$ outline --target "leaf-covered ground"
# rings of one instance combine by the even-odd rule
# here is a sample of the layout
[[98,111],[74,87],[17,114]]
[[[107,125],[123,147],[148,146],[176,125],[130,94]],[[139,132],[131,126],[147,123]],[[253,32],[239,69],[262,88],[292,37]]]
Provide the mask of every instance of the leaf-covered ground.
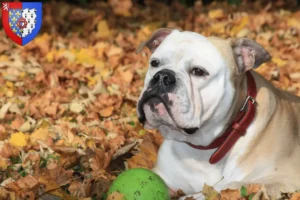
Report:
[[[51,2],[43,5],[43,27],[38,37],[24,47],[17,46],[7,37],[4,31],[0,28],[0,184],[0,199],[101,199],[112,181],[119,173],[128,168],[139,167],[152,168],[155,162],[157,151],[162,139],[156,131],[149,132],[143,129],[137,120],[135,106],[142,87],[150,52],[146,50],[138,55],[134,52],[139,43],[147,39],[154,29],[165,27],[195,31],[207,36],[212,35],[222,37],[246,37],[254,39],[265,47],[274,58],[256,70],[277,86],[300,96],[300,12],[291,4],[285,5],[283,1],[271,4],[257,2],[235,6],[230,6],[225,3],[214,3],[209,6],[202,6],[200,2],[196,2],[195,6],[187,8],[182,4],[174,3],[170,6],[154,1],[147,1],[144,7],[133,4],[130,0],[110,0],[109,3],[98,1],[82,6],[64,3]],[[253,193],[262,192],[264,187],[255,185],[241,190],[224,190],[220,195],[207,185],[203,193],[209,199],[247,199]],[[283,194],[282,199],[300,199],[300,194]]]

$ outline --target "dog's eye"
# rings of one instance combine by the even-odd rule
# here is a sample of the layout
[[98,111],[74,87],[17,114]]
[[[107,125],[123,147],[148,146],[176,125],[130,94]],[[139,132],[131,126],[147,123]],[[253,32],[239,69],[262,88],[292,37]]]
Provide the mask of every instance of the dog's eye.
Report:
[[151,61],[150,64],[152,67],[158,67],[160,63],[159,60],[155,59]]
[[198,68],[193,68],[191,71],[192,74],[196,76],[205,76],[209,74],[203,69],[199,68]]

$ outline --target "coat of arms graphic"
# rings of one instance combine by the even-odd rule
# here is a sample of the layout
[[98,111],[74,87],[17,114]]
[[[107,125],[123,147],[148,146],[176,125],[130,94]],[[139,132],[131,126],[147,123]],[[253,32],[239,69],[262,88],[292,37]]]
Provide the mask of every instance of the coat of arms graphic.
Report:
[[42,23],[42,2],[3,2],[2,5],[2,19],[3,27],[8,37],[16,43],[22,46],[26,45],[28,43],[35,38],[39,31],[41,27]]

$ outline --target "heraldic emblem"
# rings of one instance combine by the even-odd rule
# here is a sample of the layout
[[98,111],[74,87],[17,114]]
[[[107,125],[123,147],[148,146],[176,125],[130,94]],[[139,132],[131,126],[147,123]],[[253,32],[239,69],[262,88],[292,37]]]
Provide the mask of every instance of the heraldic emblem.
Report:
[[35,38],[39,31],[41,27],[42,23],[42,2],[3,2],[2,5],[2,21],[3,27],[8,37],[16,43],[22,46],[26,45],[28,43]]

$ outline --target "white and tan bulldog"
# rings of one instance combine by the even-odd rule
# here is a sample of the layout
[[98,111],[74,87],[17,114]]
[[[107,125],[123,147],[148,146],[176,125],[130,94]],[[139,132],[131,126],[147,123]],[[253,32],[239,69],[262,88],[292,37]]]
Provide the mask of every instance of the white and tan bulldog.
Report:
[[166,29],[158,29],[149,40],[141,44],[137,50],[139,53],[146,45],[152,52],[143,90],[140,96],[137,107],[139,120],[148,129],[157,128],[165,138],[164,142],[160,148],[156,166],[153,170],[161,176],[172,191],[180,189],[185,193],[197,199],[201,199],[201,193],[204,183],[214,186],[219,191],[226,188],[239,188],[243,185],[253,183],[264,184],[272,195],[279,195],[280,191],[294,191],[300,188],[300,98],[275,88],[264,78],[252,70],[270,59],[270,55],[262,46],[251,40],[243,38],[226,40],[214,37],[205,37],[199,34],[191,32]]

